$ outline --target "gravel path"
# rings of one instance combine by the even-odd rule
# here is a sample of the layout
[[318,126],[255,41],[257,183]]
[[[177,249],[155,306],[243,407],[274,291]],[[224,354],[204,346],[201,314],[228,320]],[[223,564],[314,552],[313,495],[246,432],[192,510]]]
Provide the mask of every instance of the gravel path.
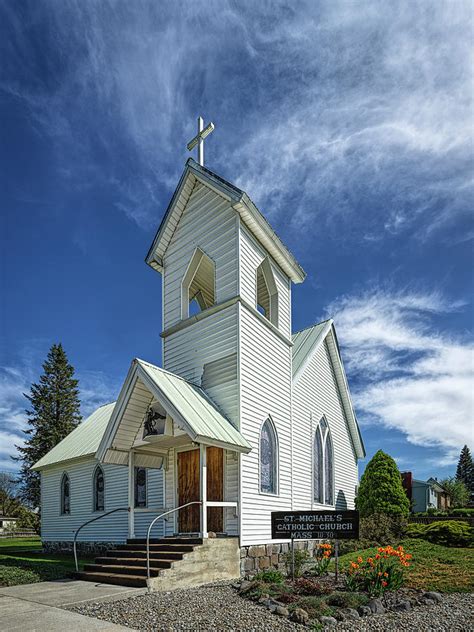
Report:
[[273,631],[278,632],[308,632],[308,628],[294,623],[271,613],[264,607],[242,598],[229,583],[219,583],[188,589],[177,590],[167,593],[159,592],[107,603],[90,603],[75,607],[70,610],[145,632],[171,631],[216,632],[261,632]]
[[[266,608],[241,597],[229,583],[219,583],[201,587],[164,593],[153,593],[107,603],[91,603],[69,608],[73,611],[132,628],[141,632],[178,631],[209,632],[282,632],[287,631],[302,632],[310,629],[272,614]],[[441,631],[446,632],[474,630],[474,594],[451,594],[444,595],[442,603],[418,607],[408,612],[388,612],[383,615],[366,617],[357,621],[340,623],[329,630],[401,632],[405,631],[422,632]]]
[[382,615],[376,615],[355,621],[341,623],[330,629],[335,630],[357,631],[398,632],[407,631],[425,632],[438,631],[449,632],[474,630],[474,594],[453,593],[443,595],[443,601],[434,605],[417,607],[407,612],[388,612]]

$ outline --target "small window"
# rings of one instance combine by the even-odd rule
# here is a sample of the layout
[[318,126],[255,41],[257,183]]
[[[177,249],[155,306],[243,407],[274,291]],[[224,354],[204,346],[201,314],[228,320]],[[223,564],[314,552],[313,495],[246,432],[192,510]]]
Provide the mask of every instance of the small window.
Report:
[[257,269],[256,274],[256,307],[257,311],[270,321],[273,325],[278,326],[278,295],[277,288],[270,262],[267,257]]
[[181,318],[185,319],[209,308],[215,304],[215,263],[198,247],[194,253],[182,281],[181,290]]
[[61,483],[61,514],[66,515],[70,515],[70,483],[69,476],[65,473],[62,478]]
[[139,467],[135,467],[135,501],[134,505],[136,508],[145,507],[147,506],[147,479],[146,468]]
[[260,439],[260,491],[264,493],[277,494],[278,484],[278,447],[276,431],[270,418],[265,421],[262,427]]
[[327,420],[323,417],[318,424],[314,436],[313,459],[313,499],[315,503],[330,505],[334,505],[334,469],[333,446],[329,428]]
[[105,481],[103,472],[102,468],[98,466],[95,471],[94,476],[94,511],[104,511],[105,507]]

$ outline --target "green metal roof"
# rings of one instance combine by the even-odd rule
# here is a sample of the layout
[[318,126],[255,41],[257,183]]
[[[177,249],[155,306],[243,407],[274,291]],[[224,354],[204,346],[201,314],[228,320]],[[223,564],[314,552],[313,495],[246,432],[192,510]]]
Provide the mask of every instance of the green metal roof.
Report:
[[[158,390],[158,397],[164,397],[171,405],[174,410],[185,424],[193,440],[206,443],[206,440],[235,446],[246,452],[251,451],[251,445],[221,412],[208,396],[203,389],[187,381],[183,378],[137,358],[136,363],[145,373],[153,383],[148,385],[152,387],[154,383]],[[173,416],[173,411],[169,414]]]
[[31,469],[36,470],[64,461],[93,454],[97,451],[102,438],[115,406],[115,402],[100,407],[94,412],[75,429],[53,448],[34,465]]
[[330,319],[322,322],[295,333],[292,336],[293,345],[292,352],[292,359],[293,377],[298,373],[306,359],[317,344],[321,337],[325,336],[331,325],[332,321]]

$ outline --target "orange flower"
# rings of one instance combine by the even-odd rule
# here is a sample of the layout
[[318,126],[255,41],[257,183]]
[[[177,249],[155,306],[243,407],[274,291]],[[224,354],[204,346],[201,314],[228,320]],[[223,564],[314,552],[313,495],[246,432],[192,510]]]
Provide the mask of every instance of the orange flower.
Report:
[[384,581],[381,582],[383,587],[386,587],[388,584],[388,582]]
[[[381,555],[380,557],[380,554],[377,553],[375,557],[376,560],[380,559]],[[379,550],[380,552],[380,549]]]
[[386,572],[384,572],[383,575],[384,577],[388,577],[388,573]]
[[357,560],[359,563],[363,563],[363,559],[360,555],[357,559]]

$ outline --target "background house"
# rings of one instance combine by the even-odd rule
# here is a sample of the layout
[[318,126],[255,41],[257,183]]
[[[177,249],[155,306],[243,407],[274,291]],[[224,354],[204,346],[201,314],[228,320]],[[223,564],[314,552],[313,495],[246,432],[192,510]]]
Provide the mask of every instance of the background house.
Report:
[[450,499],[448,493],[444,488],[436,479],[431,477],[426,482],[418,479],[414,479],[411,472],[404,472],[401,474],[403,486],[411,503],[411,508],[414,513],[420,512],[424,512],[430,509],[447,510],[450,506]]

